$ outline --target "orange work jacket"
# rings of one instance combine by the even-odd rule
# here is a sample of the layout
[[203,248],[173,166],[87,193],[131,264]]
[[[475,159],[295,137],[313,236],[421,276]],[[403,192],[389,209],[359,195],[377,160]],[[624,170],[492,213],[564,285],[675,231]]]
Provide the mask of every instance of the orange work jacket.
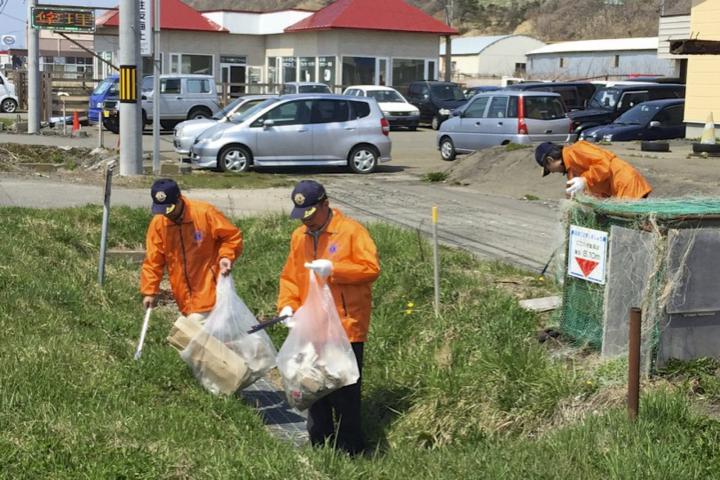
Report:
[[149,225],[146,238],[146,255],[141,271],[140,290],[143,295],[156,295],[166,266],[174,297],[181,312],[185,315],[209,311],[214,307],[217,276],[219,271],[219,259],[225,257],[233,261],[241,254],[243,245],[242,233],[220,212],[210,204],[183,198],[185,205],[182,221],[178,224],[162,215],[155,215]]
[[564,146],[562,152],[563,160],[567,173],[568,180],[581,175],[586,180],[588,192],[597,197],[604,198],[612,197],[630,199],[639,199],[644,197],[652,191],[650,184],[645,179],[636,169],[613,153],[594,144],[584,141],[579,141],[571,145]]
[[301,306],[307,294],[309,285],[309,274],[304,264],[315,259],[329,259],[333,264],[333,269],[328,281],[339,315],[350,342],[363,342],[367,340],[372,306],[371,285],[379,277],[380,269],[376,246],[366,229],[358,222],[345,216],[338,209],[333,209],[333,215],[325,230],[319,234],[317,243],[304,225],[297,228],[292,235],[289,255],[280,277],[278,310],[290,305],[295,311]]

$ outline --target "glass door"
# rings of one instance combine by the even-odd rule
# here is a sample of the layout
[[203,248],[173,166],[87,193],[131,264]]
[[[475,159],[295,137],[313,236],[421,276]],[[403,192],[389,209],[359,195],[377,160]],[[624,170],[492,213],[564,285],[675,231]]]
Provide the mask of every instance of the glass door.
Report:
[[374,81],[374,85],[389,85],[388,58],[376,58],[376,67],[375,71],[376,73]]
[[246,65],[228,64],[224,64],[221,64],[221,80],[223,84],[228,84],[227,91],[231,98],[235,98],[245,93],[246,93]]

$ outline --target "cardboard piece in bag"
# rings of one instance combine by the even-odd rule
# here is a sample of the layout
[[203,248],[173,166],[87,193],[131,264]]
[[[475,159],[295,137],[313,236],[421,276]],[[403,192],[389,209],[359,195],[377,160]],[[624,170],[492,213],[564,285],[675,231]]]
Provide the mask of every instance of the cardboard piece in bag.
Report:
[[195,335],[197,335],[202,329],[201,323],[192,315],[188,316],[190,317],[180,316],[173,325],[167,338],[168,341],[176,350],[181,351],[185,349]]
[[227,347],[224,343],[206,332],[201,330],[193,339],[190,347],[183,352],[183,359],[191,366],[203,385],[211,391],[228,395],[236,392],[251,375],[243,358],[235,352]]

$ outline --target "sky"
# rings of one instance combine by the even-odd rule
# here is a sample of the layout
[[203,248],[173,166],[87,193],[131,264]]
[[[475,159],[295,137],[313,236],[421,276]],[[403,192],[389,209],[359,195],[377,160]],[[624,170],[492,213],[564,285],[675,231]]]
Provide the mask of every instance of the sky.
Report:
[[[25,48],[25,26],[27,14],[27,5],[25,0],[0,0],[0,40],[5,35],[14,35],[16,38],[16,43],[11,47],[16,48]],[[39,0],[36,2],[44,5],[53,4],[69,6],[88,7],[114,7],[118,5],[119,0]],[[0,42],[0,50],[4,50],[10,47]],[[101,9],[96,12],[96,18],[104,12]]]

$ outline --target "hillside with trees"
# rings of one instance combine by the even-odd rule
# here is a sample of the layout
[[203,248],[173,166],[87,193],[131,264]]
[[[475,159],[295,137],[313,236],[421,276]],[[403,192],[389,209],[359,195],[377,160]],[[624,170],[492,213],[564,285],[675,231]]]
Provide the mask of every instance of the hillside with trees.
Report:
[[[450,17],[450,23],[462,33],[468,35],[527,34],[548,42],[600,38],[640,37],[657,35],[658,17],[662,11],[666,14],[689,13],[691,0],[470,0],[405,0],[437,18],[445,21]],[[216,10],[223,9],[234,10],[267,11],[290,8],[298,8],[316,10],[332,2],[328,0],[184,0],[198,10]]]

